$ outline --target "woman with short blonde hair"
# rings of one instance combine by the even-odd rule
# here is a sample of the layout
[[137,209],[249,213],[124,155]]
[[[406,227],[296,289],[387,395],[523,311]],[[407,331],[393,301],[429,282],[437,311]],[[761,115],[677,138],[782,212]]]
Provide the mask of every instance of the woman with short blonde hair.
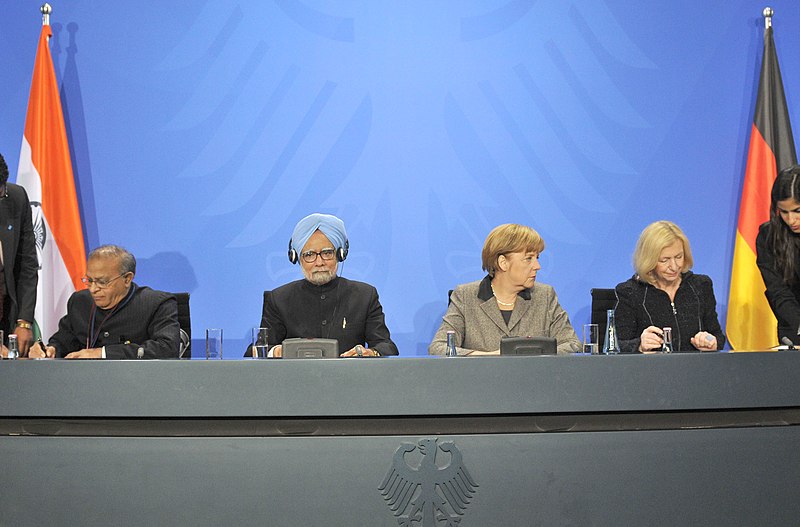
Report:
[[691,270],[693,261],[689,240],[678,226],[670,221],[662,220],[653,223],[646,227],[642,232],[637,243],[633,256],[633,265],[637,275],[643,280],[653,285],[657,284],[653,272],[657,266],[660,254],[667,247],[680,240],[684,252],[683,263],[681,271],[685,273]]
[[545,247],[544,241],[538,233],[530,227],[516,224],[503,224],[493,229],[486,238],[482,252],[482,269],[493,277],[496,269],[498,257],[504,254],[523,251],[541,254]]
[[693,259],[688,238],[677,225],[663,219],[649,225],[641,232],[633,256],[634,276],[616,287],[618,301],[616,312],[617,334],[622,352],[635,352],[648,353],[667,350],[664,343],[664,328],[670,328],[672,333],[672,351],[711,351],[722,349],[725,339],[718,320],[712,281],[708,276],[692,273]]
[[429,347],[429,354],[444,355],[447,347],[447,331],[454,331],[458,355],[474,355],[499,354],[500,341],[503,337],[526,336],[541,336],[554,337],[557,342],[557,351],[561,354],[577,351],[580,345],[566,313],[561,307],[552,287],[536,281],[536,275],[540,268],[539,257],[545,246],[542,237],[531,227],[515,224],[503,224],[493,229],[486,238],[482,252],[482,269],[488,273],[482,280],[457,286],[451,296],[451,301],[442,323]]

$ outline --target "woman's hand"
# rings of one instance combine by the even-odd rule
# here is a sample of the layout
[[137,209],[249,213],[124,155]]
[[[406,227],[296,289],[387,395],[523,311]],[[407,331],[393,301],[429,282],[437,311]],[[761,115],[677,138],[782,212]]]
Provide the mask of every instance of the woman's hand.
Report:
[[663,345],[663,330],[654,326],[648,326],[642,333],[640,337],[640,342],[639,351],[643,353],[653,353],[657,351],[660,351]]
[[717,341],[716,337],[709,333],[704,331],[701,331],[691,338],[691,342],[694,347],[701,351],[717,351]]

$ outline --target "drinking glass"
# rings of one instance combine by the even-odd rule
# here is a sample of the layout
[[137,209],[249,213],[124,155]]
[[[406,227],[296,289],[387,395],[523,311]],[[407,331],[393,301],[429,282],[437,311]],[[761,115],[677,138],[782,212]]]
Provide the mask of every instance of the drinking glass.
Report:
[[597,324],[583,324],[583,354],[599,354],[599,329]]
[[672,353],[673,349],[672,328],[670,327],[663,327],[663,337],[662,352],[667,353]]
[[223,329],[219,328],[206,329],[206,360],[222,359]]
[[266,358],[269,350],[268,335],[268,328],[260,327],[254,327],[252,330],[252,341],[251,339],[252,348],[255,353],[254,358]]

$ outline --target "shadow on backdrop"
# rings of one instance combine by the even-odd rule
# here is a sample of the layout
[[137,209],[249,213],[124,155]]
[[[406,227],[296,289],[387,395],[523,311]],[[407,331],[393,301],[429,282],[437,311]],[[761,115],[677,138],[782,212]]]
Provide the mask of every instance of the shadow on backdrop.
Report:
[[192,293],[197,288],[198,284],[194,269],[185,255],[177,252],[160,252],[149,258],[137,258],[137,271],[135,280],[138,284],[148,286],[154,289],[170,292],[187,292]]
[[[66,26],[69,36],[69,43],[66,49],[66,58],[62,76],[60,93],[77,195],[82,220],[84,241],[86,249],[97,247],[99,243],[97,215],[94,197],[93,178],[90,161],[88,139],[82,94],[76,61],[77,48],[76,37],[79,27],[77,23],[71,22]],[[52,49],[57,71],[61,52],[60,40],[62,25],[54,23]]]

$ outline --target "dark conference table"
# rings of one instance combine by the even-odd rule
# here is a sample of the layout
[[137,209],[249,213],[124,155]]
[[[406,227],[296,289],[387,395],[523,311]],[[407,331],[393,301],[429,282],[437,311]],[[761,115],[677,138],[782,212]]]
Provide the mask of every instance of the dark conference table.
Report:
[[432,519],[446,517],[459,526],[582,525],[797,525],[800,511],[800,352],[603,356],[200,361],[1,361],[0,381],[4,394],[0,416],[0,525],[331,525],[336,526],[447,525]]

